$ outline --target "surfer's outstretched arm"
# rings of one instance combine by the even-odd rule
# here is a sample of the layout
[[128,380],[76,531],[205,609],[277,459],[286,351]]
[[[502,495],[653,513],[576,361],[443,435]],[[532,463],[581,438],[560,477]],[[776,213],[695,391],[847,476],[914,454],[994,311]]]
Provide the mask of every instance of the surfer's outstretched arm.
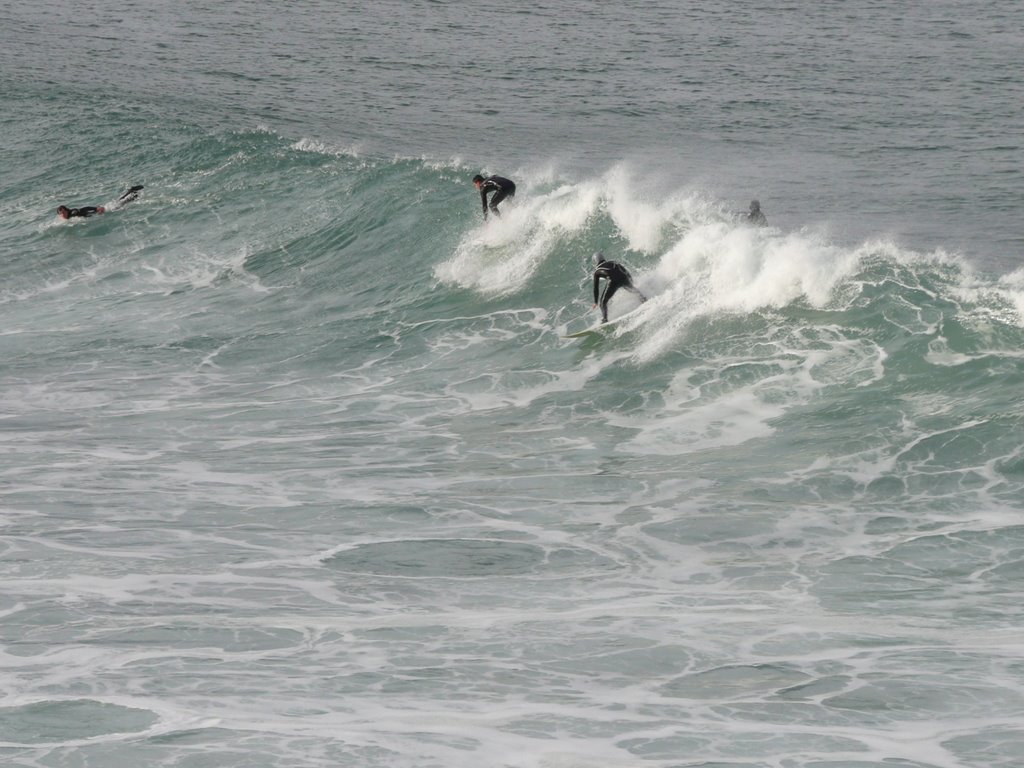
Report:
[[593,273],[593,293],[594,305],[596,306],[599,301],[600,285],[600,279],[604,276],[600,268]]

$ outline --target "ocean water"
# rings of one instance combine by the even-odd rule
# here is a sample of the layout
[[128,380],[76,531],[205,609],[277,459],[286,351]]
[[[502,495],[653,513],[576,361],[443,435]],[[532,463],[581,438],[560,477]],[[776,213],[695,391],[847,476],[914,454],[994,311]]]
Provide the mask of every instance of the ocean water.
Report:
[[[1024,4],[996,2],[591,3],[329,2],[52,3],[0,3],[0,396],[0,765],[22,768],[1014,768],[1024,765],[1024,242]],[[592,324],[590,254],[598,249],[628,265],[650,300],[600,336],[564,338]],[[485,225],[470,177],[481,171],[515,178],[519,194]],[[61,221],[60,204],[109,206],[103,217]],[[759,198],[770,226],[749,228],[738,214]],[[138,201],[120,207],[116,197],[133,182],[146,185]],[[613,318],[637,308],[635,297],[619,294]]]

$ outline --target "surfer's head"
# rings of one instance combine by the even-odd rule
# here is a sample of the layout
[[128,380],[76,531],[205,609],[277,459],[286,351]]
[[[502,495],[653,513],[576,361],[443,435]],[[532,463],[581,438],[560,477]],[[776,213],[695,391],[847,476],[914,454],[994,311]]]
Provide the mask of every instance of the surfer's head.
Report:
[[70,218],[70,209],[66,206],[62,205],[58,207],[57,211],[61,218],[66,219]]
[[760,210],[760,204],[758,200],[753,200],[750,204],[750,212],[756,212]]
[[604,253],[600,251],[596,251],[593,255],[594,266],[598,266],[605,261]]
[[479,188],[479,187],[485,180],[482,175],[477,174],[473,177],[472,181],[475,186]]

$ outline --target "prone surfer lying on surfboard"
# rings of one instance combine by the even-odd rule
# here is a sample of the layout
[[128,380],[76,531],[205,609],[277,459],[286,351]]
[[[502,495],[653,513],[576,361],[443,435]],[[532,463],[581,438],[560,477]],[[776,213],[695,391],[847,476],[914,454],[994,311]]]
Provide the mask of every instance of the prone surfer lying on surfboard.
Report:
[[[621,288],[637,294],[642,302],[646,302],[646,297],[633,285],[631,275],[625,267],[614,261],[606,260],[602,252],[598,251],[593,256],[596,267],[593,277],[594,309],[600,304],[602,319],[602,324],[608,322],[608,303],[615,293]],[[608,280],[599,299],[599,286],[601,279]]]
[[[70,208],[64,205],[60,205],[57,210],[58,214],[65,220],[75,217],[88,217],[95,214],[102,214],[106,212],[105,206],[85,206],[78,208]],[[144,188],[143,185],[134,185],[117,200],[118,204],[121,205],[133,201],[138,197],[138,193]]]

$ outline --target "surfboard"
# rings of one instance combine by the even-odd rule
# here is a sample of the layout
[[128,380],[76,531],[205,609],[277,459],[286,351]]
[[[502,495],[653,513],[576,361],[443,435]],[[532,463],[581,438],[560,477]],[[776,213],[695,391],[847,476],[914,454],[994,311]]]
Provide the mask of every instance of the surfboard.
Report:
[[580,338],[590,336],[599,336],[603,335],[603,330],[607,327],[607,323],[602,325],[594,326],[577,332],[564,335],[563,338],[572,339]]
[[593,336],[603,336],[609,330],[621,321],[638,312],[642,305],[636,307],[620,316],[612,319],[605,323],[601,323],[576,332],[564,335],[563,338],[572,339]]

